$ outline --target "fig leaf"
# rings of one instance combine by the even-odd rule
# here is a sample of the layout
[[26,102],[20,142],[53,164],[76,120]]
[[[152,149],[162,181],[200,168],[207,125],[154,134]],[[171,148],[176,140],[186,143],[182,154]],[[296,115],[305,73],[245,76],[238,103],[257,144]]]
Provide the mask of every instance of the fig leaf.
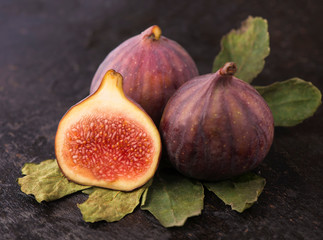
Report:
[[221,51],[216,57],[213,64],[213,72],[215,72],[221,68],[226,62],[235,62],[238,68],[235,76],[249,83],[263,70],[265,62],[264,59],[268,56],[270,51],[269,42],[269,37],[267,20],[260,17],[253,17],[249,16],[242,24],[240,29],[231,31],[221,39]]
[[253,173],[247,173],[233,179],[216,182],[207,182],[203,183],[207,188],[209,190],[216,194],[225,204],[230,205],[232,209],[242,213],[245,209],[249,208],[256,202],[264,187],[266,182],[265,179]]
[[141,196],[151,183],[151,180],[142,187],[130,192],[118,191],[95,187],[96,188],[84,190],[82,193],[89,194],[89,198],[84,202],[78,205],[79,209],[80,209],[83,216],[84,221],[89,222],[95,222],[103,220],[109,222],[118,221],[128,214],[133,212],[137,205],[139,204]]
[[27,194],[31,194],[35,196],[37,202],[47,201],[51,201],[55,200],[84,189],[90,188],[90,186],[85,186],[81,185],[71,182],[64,176],[60,170],[58,165],[55,159],[49,159],[51,160],[46,160],[38,164],[32,163],[27,163],[23,166],[22,170],[22,174],[26,176],[18,179],[18,183],[21,187],[21,191]]
[[320,90],[311,83],[303,80],[299,78],[292,78],[285,81],[277,82],[267,86],[255,86],[256,89],[262,96],[266,101],[270,108],[273,114],[274,118],[274,122],[275,126],[292,126],[296,125],[300,123],[307,118],[311,117],[315,112],[320,105],[322,96]]
[[163,171],[155,175],[153,183],[144,194],[142,200],[141,209],[149,211],[164,227],[183,226],[188,217],[200,215],[203,208],[204,200],[204,190],[203,185],[199,182],[191,180],[180,175],[173,170]]

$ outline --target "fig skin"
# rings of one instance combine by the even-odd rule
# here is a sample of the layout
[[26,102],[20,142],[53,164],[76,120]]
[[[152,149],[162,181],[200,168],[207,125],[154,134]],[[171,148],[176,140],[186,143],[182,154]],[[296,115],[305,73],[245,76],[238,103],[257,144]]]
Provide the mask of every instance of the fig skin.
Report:
[[69,109],[59,123],[55,140],[55,152],[57,161],[60,168],[64,175],[71,181],[84,185],[101,187],[124,191],[130,191],[143,185],[151,179],[157,170],[161,153],[161,139],[157,128],[150,117],[144,111],[139,105],[126,97],[122,89],[122,76],[113,70],[109,70],[104,76],[97,91]]
[[160,131],[168,153],[170,161],[179,172],[189,177],[201,180],[212,181],[230,178],[251,170],[258,166],[266,156],[272,144],[274,132],[274,123],[272,114],[267,104],[258,92],[249,84],[233,76],[237,66],[233,63],[228,63],[215,73],[196,77],[181,86],[170,99],[165,108],[160,125]]
[[184,48],[174,41],[167,38],[161,35],[161,29],[156,25],[150,27],[141,33],[125,41],[108,54],[97,70],[91,84],[90,93],[92,93],[97,89],[104,74],[108,69],[114,69],[119,72],[124,76],[124,81],[123,88],[126,95],[142,106],[144,110],[148,113],[157,125],[159,124],[163,110],[168,100],[183,83],[198,75],[198,70],[193,60]]

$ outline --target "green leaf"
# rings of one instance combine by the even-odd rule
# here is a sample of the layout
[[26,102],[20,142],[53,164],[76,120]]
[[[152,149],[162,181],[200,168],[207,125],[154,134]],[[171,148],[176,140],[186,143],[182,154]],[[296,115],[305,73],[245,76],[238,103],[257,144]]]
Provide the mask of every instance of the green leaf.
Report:
[[207,182],[203,183],[207,188],[209,190],[215,193],[225,204],[230,205],[232,209],[237,211],[241,213],[246,209],[251,207],[257,200],[263,189],[265,185],[265,179],[252,173],[248,173],[233,179],[217,182]]
[[79,209],[80,209],[83,216],[84,221],[89,222],[105,221],[110,222],[118,221],[128,214],[133,212],[136,207],[139,203],[142,193],[148,188],[152,181],[150,181],[140,188],[130,192],[124,192],[120,191],[101,188],[95,188],[83,191],[83,193],[89,194],[89,198],[83,203],[78,205]]
[[277,82],[272,84],[268,86],[255,87],[257,91],[261,94],[268,104],[273,114],[275,126],[292,126],[296,125],[300,123],[307,118],[313,115],[321,103],[321,98],[322,96],[320,90],[310,83],[298,78],[294,78],[281,82]]
[[235,76],[249,83],[263,70],[265,62],[264,59],[268,56],[270,51],[269,42],[268,24],[266,20],[260,17],[253,17],[249,16],[242,24],[241,28],[237,30],[233,30],[221,39],[221,51],[216,57],[213,64],[213,72],[215,72],[221,68],[226,62],[235,62],[238,68]]
[[21,191],[25,193],[34,195],[36,199],[39,203],[43,201],[52,201],[73,193],[91,187],[81,185],[68,181],[66,177],[62,173],[59,168],[56,160],[46,160],[38,164],[32,163],[27,163],[23,166],[22,170],[22,174],[27,176],[18,179],[18,183],[21,187]]
[[182,226],[188,217],[200,215],[203,208],[204,194],[203,184],[193,181],[180,175],[174,171],[170,172],[162,172],[154,176],[154,181],[152,185],[143,196],[142,200],[141,209],[150,211],[159,221],[164,227]]

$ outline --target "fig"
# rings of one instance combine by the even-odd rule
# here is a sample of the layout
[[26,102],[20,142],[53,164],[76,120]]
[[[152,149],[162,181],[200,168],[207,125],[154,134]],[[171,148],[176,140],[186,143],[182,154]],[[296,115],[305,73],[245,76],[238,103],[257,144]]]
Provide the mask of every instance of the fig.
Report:
[[160,125],[160,131],[168,153],[170,161],[178,171],[187,176],[200,180],[215,181],[230,178],[251,170],[260,164],[270,149],[273,139],[274,129],[273,116],[267,104],[257,91],[249,84],[233,76],[237,69],[235,63],[229,62],[215,73],[196,77],[182,85],[170,99],[165,108]]
[[193,60],[184,48],[174,41],[167,38],[161,35],[161,29],[156,25],[150,27],[141,33],[125,41],[108,54],[97,70],[91,84],[90,93],[93,93],[98,87],[104,73],[109,69],[114,69],[119,72],[124,76],[124,84],[123,86],[125,94],[139,104],[151,117],[158,126],[159,124],[163,110],[167,102],[176,90],[185,82],[198,75],[198,71],[196,65]]
[[122,82],[123,78],[120,74],[113,70],[108,70],[104,76],[98,89],[94,93],[70,108],[60,121],[58,127],[55,140],[55,152],[58,164],[64,175],[72,181],[84,185],[97,186],[112,189],[126,191],[130,191],[141,186],[151,179],[157,169],[161,151],[161,139],[157,128],[150,117],[144,111],[140,106],[125,96],[122,87]]

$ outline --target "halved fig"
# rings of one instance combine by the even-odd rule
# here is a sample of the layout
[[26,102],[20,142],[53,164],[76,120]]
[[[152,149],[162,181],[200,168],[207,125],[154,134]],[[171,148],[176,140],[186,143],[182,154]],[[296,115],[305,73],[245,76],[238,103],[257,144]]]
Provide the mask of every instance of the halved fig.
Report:
[[151,119],[138,104],[127,98],[124,93],[122,87],[122,83],[123,79],[121,75],[113,70],[108,70],[105,75],[97,91],[69,109],[60,122],[58,128],[55,141],[55,151],[58,163],[64,175],[72,181],[80,184],[103,187],[117,190],[130,191],[141,186],[153,177],[158,165],[161,151],[161,142],[158,130]]

